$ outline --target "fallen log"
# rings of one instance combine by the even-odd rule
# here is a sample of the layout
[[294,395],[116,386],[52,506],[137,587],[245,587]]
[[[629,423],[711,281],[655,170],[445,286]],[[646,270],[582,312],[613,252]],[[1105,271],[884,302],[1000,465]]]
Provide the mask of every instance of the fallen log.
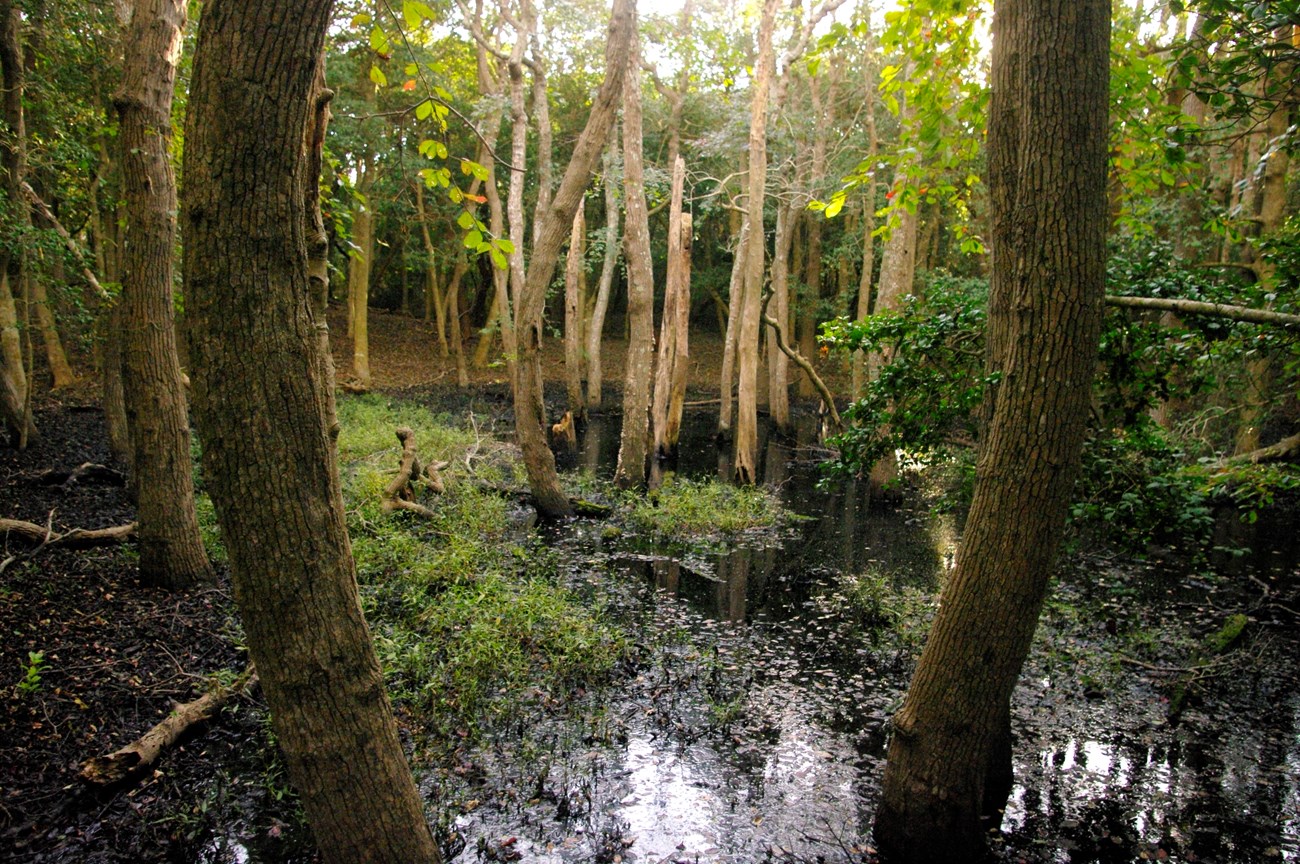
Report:
[[1226,304],[1204,302],[1173,298],[1155,298],[1113,295],[1106,295],[1105,300],[1106,305],[1129,308],[1173,312],[1179,314],[1198,314],[1224,318],[1248,323],[1274,325],[1286,328],[1300,328],[1300,315],[1285,313]]
[[148,771],[164,751],[174,745],[188,732],[199,724],[208,720],[233,698],[247,692],[257,681],[256,673],[251,665],[229,685],[216,687],[194,701],[176,706],[169,716],[131,743],[111,753],[85,760],[78,775],[86,783],[100,787],[110,787],[136,779]]
[[133,536],[136,528],[136,523],[101,529],[74,529],[61,533],[54,532],[51,527],[14,519],[0,519],[0,536],[38,546],[49,546],[58,545],[70,548],[88,548],[125,542]]
[[57,469],[48,469],[32,475],[35,481],[41,485],[50,486],[60,485],[66,487],[71,486],[83,481],[97,481],[114,486],[126,486],[126,477],[122,472],[99,463],[85,462],[71,470]]
[[[615,507],[573,496],[568,496],[567,500],[576,515],[589,518],[601,518],[613,515]],[[536,507],[536,500],[530,490],[484,483],[479,483],[478,488],[527,506]]]
[[1258,464],[1285,461],[1300,453],[1300,432],[1268,446],[1245,453],[1223,459],[1216,463],[1213,467],[1222,468],[1236,465],[1251,464]]
[[432,463],[422,466],[416,449],[415,432],[408,427],[400,427],[395,433],[403,448],[398,473],[386,488],[382,497],[382,506],[385,512],[404,510],[428,517],[435,516],[434,511],[415,501],[414,482],[421,477],[433,492],[440,494],[446,490],[439,471],[449,463]]

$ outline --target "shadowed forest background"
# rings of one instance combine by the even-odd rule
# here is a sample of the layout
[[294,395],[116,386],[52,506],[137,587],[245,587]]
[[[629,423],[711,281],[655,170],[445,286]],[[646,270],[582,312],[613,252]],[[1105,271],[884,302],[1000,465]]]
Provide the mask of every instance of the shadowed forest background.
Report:
[[686,1],[681,6],[534,0],[265,4],[216,0],[0,0],[0,420],[0,623],[4,625],[0,861],[1283,861],[1300,859],[1300,696],[1296,692],[1299,232],[1294,175],[1300,6],[1250,0],[911,0]]

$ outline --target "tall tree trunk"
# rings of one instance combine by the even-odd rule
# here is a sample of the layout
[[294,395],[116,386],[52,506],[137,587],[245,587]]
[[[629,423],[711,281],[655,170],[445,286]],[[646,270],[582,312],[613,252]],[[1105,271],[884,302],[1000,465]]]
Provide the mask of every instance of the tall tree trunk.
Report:
[[203,546],[195,510],[188,410],[177,353],[173,308],[173,257],[176,241],[176,183],[169,157],[171,105],[185,19],[185,0],[138,0],[134,7],[121,84],[114,102],[121,119],[122,171],[127,210],[121,299],[122,349],[124,397],[133,451],[141,580],[153,585],[174,590],[215,578]]
[[[771,316],[786,333],[789,328],[789,262],[793,236],[792,227],[798,216],[798,212],[793,204],[782,203],[778,205],[775,230],[774,253],[770,271],[771,297],[768,305]],[[769,411],[774,427],[784,434],[791,430],[789,396],[788,357],[778,349],[774,329],[769,327],[767,333],[769,384]]]
[[441,859],[405,760],[358,598],[338,472],[329,354],[323,350],[307,244],[311,222],[304,140],[314,120],[313,85],[333,3],[322,0],[285,5],[211,0],[204,8],[193,70],[185,149],[184,258],[197,416],[205,446],[205,467],[226,546],[249,648],[271,709],[273,727],[325,862],[436,862]]
[[624,120],[623,139],[626,228],[624,241],[628,280],[628,312],[629,330],[624,383],[622,428],[615,480],[623,488],[638,487],[645,484],[649,443],[649,412],[651,400],[651,377],[654,360],[653,279],[647,208],[644,185],[640,50],[640,38],[634,37],[632,50],[625,60],[628,67],[623,89]]
[[757,421],[757,383],[759,327],[765,246],[763,216],[766,176],[766,126],[768,93],[774,66],[773,31],[778,0],[765,0],[761,18],[750,115],[748,192],[747,201],[751,228],[746,245],[743,289],[739,331],[737,339],[738,379],[734,470],[737,480],[743,483],[758,482],[757,457],[758,434]]
[[614,0],[606,45],[606,76],[593,101],[591,111],[538,233],[524,288],[516,309],[516,328],[519,345],[519,363],[515,381],[516,437],[522,451],[530,487],[539,512],[545,518],[560,518],[572,515],[572,507],[560,488],[553,455],[546,441],[541,362],[541,341],[546,294],[557,263],[557,258],[614,119],[620,91],[627,71],[624,65],[635,34],[636,16],[634,0]]
[[[31,225],[30,212],[21,193],[26,167],[26,138],[23,105],[25,69],[22,35],[22,14],[20,6],[11,0],[0,0],[0,70],[3,74],[3,117],[7,133],[0,147],[0,168],[3,172],[3,188],[13,207],[12,218],[20,235]],[[21,291],[25,254],[23,246],[27,241],[24,236],[15,248],[0,244],[0,354],[21,402],[28,405],[28,368],[23,354],[16,297]]]
[[[806,220],[806,253],[803,280],[807,291],[804,304],[799,316],[799,351],[805,357],[811,359],[817,355],[817,313],[822,293],[822,255],[824,218],[810,212]],[[830,106],[834,104],[835,89],[832,82],[823,96],[817,75],[809,78],[810,101],[814,119],[813,139],[809,183],[814,191],[818,190],[825,178],[827,163],[827,138],[831,128]],[[799,395],[806,398],[814,395],[816,389],[806,372],[799,375]]]
[[0,360],[0,416],[3,420],[4,429],[13,442],[24,441],[29,443],[38,439],[39,435],[30,417],[25,413],[23,401],[15,388],[7,367]]
[[33,278],[32,287],[33,305],[45,350],[46,359],[52,374],[52,389],[58,390],[74,385],[78,380],[68,361],[58,330],[54,314],[50,306],[44,278]]
[[[892,228],[885,241],[882,256],[880,277],[873,313],[898,311],[907,296],[911,293],[915,275],[917,215],[900,206],[896,211],[900,223]],[[871,493],[878,493],[897,478],[897,458],[892,452],[881,458],[872,468],[869,480]],[[892,351],[872,352],[867,363],[870,380],[875,380],[893,359]]]
[[603,180],[606,218],[605,245],[603,261],[595,298],[586,332],[587,344],[587,406],[594,409],[601,406],[603,398],[602,340],[605,321],[619,255],[620,243],[618,188],[619,151],[620,143],[616,121],[603,157]]
[[583,394],[583,312],[586,307],[585,262],[585,198],[574,215],[565,272],[565,317],[564,326],[565,364],[568,404],[575,420],[585,419],[585,402]]
[[[875,231],[876,185],[875,170],[878,154],[878,140],[875,116],[876,102],[875,98],[874,69],[872,65],[867,73],[867,91],[871,94],[866,112],[867,117],[868,145],[867,163],[871,166],[865,188],[863,214],[863,255],[856,307],[856,319],[861,320],[871,313],[871,287],[873,283]],[[860,350],[855,350],[852,362],[852,396],[856,399],[863,395],[866,380],[865,369],[865,354]]]
[[656,363],[652,415],[654,454],[657,458],[667,458],[675,455],[680,425],[682,396],[678,389],[684,390],[685,373],[688,351],[686,336],[690,302],[690,245],[691,215],[681,211],[684,190],[685,162],[679,155],[673,164],[670,199],[665,293]]
[[438,281],[436,251],[429,228],[429,218],[425,207],[423,191],[424,184],[422,179],[417,179],[414,184],[418,218],[426,256],[425,321],[434,316],[439,355],[444,358],[449,357],[449,348],[447,338],[447,324],[442,294]]
[[743,291],[746,257],[750,232],[750,215],[748,209],[742,216],[736,236],[732,269],[730,275],[726,322],[723,338],[723,354],[720,373],[720,404],[717,437],[721,440],[731,439],[733,423],[733,403],[736,381],[735,369]]
[[[353,216],[353,249],[349,258],[348,283],[349,311],[349,334],[352,340],[352,374],[356,385],[363,390],[370,388],[371,376],[369,360],[368,317],[369,292],[374,254],[374,213],[368,200],[356,204]],[[366,158],[363,162],[357,188],[364,196],[369,196],[375,171]]]
[[899,863],[983,861],[986,827],[980,817],[1004,805],[1011,786],[1010,697],[1031,643],[1067,512],[1085,430],[1100,325],[1105,266],[1109,1],[998,0],[995,7],[992,86],[989,126],[989,173],[994,259],[989,318],[989,368],[1003,376],[990,393],[991,420],[978,459],[976,489],[956,568],[944,589],[938,612],[902,709],[896,714],[874,834],[882,854]]

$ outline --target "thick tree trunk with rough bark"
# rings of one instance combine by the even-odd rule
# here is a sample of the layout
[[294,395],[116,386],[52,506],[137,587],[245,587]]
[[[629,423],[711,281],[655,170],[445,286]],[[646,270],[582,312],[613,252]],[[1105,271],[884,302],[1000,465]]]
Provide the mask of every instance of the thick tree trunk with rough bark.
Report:
[[897,863],[982,861],[987,825],[979,818],[1003,806],[1011,787],[1010,698],[1032,640],[1063,526],[1084,435],[1100,325],[1105,266],[1109,1],[999,0],[995,6],[989,172],[994,263],[989,320],[989,367],[1003,376],[990,395],[991,419],[979,456],[975,495],[955,570],[944,589],[938,613],[902,708],[895,717],[875,835],[882,854]]
[[518,298],[515,318],[519,357],[515,381],[516,438],[522,451],[534,502],[543,518],[560,518],[572,515],[573,505],[560,488],[553,455],[546,440],[541,359],[541,342],[546,294],[557,263],[558,255],[612,125],[626,73],[625,64],[635,32],[636,13],[634,0],[614,0],[606,45],[606,76],[592,104],[591,112],[535,238],[534,249],[522,295]]
[[[8,199],[15,204],[12,217],[21,229],[30,225],[30,213],[20,192],[26,169],[26,138],[23,105],[25,66],[22,42],[22,14],[20,6],[12,0],[0,0],[0,71],[3,75],[2,97],[0,103],[6,128],[3,142],[0,142],[0,170],[3,174],[1,181]],[[17,298],[21,291],[25,254],[22,248],[12,248],[0,243],[0,351],[11,381],[22,403],[28,405],[28,370],[22,349]]]
[[324,348],[309,268],[308,242],[313,218],[304,142],[319,113],[314,82],[333,3],[311,0],[290,5],[212,0],[204,7],[193,71],[185,149],[184,253],[196,413],[205,447],[204,465],[227,549],[247,641],[271,709],[274,730],[325,862],[434,862],[440,859],[403,754],[379,667],[360,608],[338,473],[330,355]]
[[602,336],[620,249],[620,229],[617,174],[621,163],[618,157],[620,141],[616,121],[604,154],[603,164],[606,223],[604,256],[595,298],[586,332],[587,370],[587,407],[593,409],[601,406],[603,399]]
[[623,139],[626,227],[624,241],[628,280],[628,307],[629,333],[624,382],[622,427],[615,481],[624,488],[640,486],[646,482],[649,441],[649,412],[651,405],[651,378],[654,359],[653,302],[653,275],[644,182],[642,109],[640,87],[640,41],[636,38],[627,61],[628,69],[623,91],[624,118]]
[[745,247],[742,296],[731,301],[740,305],[739,331],[737,335],[738,382],[736,408],[736,428],[733,471],[737,480],[743,483],[758,482],[757,461],[758,430],[757,417],[757,382],[761,304],[765,250],[763,218],[767,163],[766,152],[766,126],[768,93],[774,66],[773,33],[778,0],[765,0],[760,25],[755,73],[751,96],[747,208],[749,212],[750,229]]
[[176,181],[169,157],[172,95],[181,51],[186,6],[184,0],[139,0],[134,7],[120,88],[114,99],[120,118],[123,183],[127,210],[120,305],[124,397],[133,455],[133,485],[136,495],[141,579],[149,584],[174,590],[215,578],[202,543],[195,509],[188,409],[177,352],[173,307],[173,257],[176,241]]

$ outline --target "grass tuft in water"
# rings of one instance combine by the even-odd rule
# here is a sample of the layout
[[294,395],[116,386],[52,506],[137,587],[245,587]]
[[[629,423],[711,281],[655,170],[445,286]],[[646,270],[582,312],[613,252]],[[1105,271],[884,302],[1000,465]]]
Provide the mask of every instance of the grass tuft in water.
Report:
[[719,534],[731,534],[753,529],[777,527],[785,521],[785,514],[775,493],[761,487],[729,485],[716,480],[692,481],[674,478],[647,496],[633,498],[627,517],[628,525],[636,531],[651,533],[671,539],[685,540]]

